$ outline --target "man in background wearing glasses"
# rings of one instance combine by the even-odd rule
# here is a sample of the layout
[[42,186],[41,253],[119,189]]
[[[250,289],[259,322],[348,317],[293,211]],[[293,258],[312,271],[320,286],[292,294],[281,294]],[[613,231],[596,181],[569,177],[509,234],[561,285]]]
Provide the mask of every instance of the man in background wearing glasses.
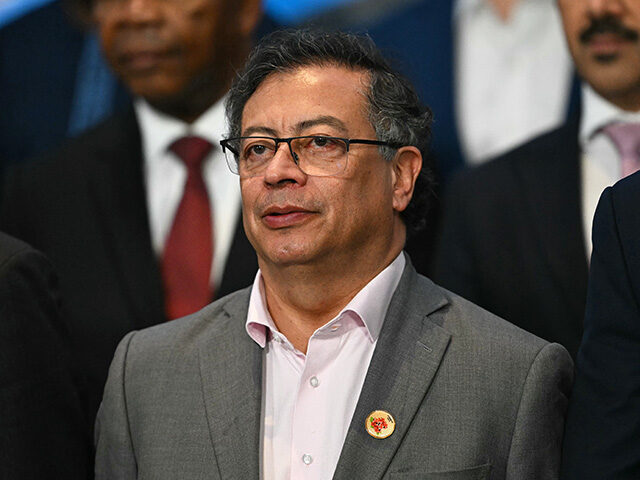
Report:
[[431,112],[420,105],[412,86],[393,72],[368,39],[344,34],[303,32],[276,33],[258,46],[232,87],[226,106],[231,129],[229,138],[221,142],[231,170],[240,176],[245,230],[258,255],[260,270],[252,287],[232,294],[181,320],[127,335],[115,354],[97,422],[96,478],[256,478],[273,479],[386,478],[392,474],[423,476],[437,471],[443,478],[556,479],[564,414],[572,379],[572,362],[563,347],[538,339],[446,291],[417,274],[403,250],[408,228],[420,226],[431,184],[429,174],[421,169],[431,124]]

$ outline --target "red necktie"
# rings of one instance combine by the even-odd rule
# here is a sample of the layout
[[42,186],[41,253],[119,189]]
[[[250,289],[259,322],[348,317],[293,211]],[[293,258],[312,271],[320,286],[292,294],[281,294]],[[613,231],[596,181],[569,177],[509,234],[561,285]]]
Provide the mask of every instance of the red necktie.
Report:
[[162,270],[165,298],[165,308],[168,319],[173,319],[193,313],[208,304],[213,299],[213,292],[210,283],[210,277],[213,254],[212,220],[208,194],[202,173],[202,162],[214,145],[199,137],[190,136],[181,138],[168,147],[184,162],[188,172],[182,199],[178,207],[164,250]]

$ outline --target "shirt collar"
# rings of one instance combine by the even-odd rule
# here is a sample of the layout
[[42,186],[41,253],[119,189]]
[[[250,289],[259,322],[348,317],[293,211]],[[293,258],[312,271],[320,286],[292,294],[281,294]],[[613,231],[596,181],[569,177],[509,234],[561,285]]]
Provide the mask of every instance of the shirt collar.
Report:
[[[347,312],[354,312],[363,323],[372,342],[376,341],[380,333],[388,307],[402,275],[406,262],[404,256],[401,252],[393,262],[375,277],[362,289],[356,295],[341,311],[335,318],[316,331],[324,330]],[[259,345],[264,348],[268,340],[273,333],[278,331],[267,309],[262,275],[259,270],[253,284],[245,328],[249,336]]]
[[191,124],[187,123],[158,111],[142,98],[137,98],[134,102],[134,107],[141,131],[143,151],[147,160],[158,158],[165,154],[169,146],[177,139],[187,135],[196,135],[207,140],[217,147],[226,129],[227,124],[225,114],[224,97],[208,109]]
[[[453,17],[457,18],[463,15],[470,15],[484,8],[489,8],[490,6],[487,0],[455,0],[453,12]],[[546,2],[547,3],[552,3],[554,0],[534,0],[538,3]],[[517,3],[524,3],[530,0],[517,0]],[[518,4],[514,8],[518,9]]]
[[583,147],[605,126],[612,123],[623,122],[640,122],[640,111],[636,112],[631,112],[623,110],[606,100],[598,94],[587,84],[583,82],[582,91],[582,112],[580,126],[580,133],[579,137],[580,143]]

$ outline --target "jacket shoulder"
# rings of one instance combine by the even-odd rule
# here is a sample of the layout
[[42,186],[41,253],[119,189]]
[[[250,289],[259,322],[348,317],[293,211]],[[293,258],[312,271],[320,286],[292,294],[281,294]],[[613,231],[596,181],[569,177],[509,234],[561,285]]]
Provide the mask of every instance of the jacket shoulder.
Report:
[[571,363],[570,357],[565,348],[558,344],[553,344],[532,334],[465,299],[441,287],[437,287],[447,300],[447,304],[438,314],[437,318],[440,325],[452,335],[452,346],[458,353],[472,362],[492,368],[498,364],[506,368],[520,368],[527,372],[531,364],[543,349],[547,348]]
[[129,350],[145,355],[163,354],[172,350],[187,351],[199,347],[201,343],[207,341],[213,337],[223,338],[227,341],[232,341],[246,337],[250,340],[244,329],[251,287],[247,287],[219,299],[194,314],[178,319],[137,331],[133,334],[129,346]]

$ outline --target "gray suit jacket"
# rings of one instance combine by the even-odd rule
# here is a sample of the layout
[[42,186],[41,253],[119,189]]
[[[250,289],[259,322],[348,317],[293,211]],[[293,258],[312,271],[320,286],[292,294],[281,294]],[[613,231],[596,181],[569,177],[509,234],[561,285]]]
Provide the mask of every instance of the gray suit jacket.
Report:
[[[416,273],[409,261],[390,305],[341,454],[334,479],[420,479],[463,480],[492,479],[535,480],[557,478],[565,411],[572,382],[572,362],[564,347],[541,340],[441,288]],[[96,479],[259,479],[261,431],[262,350],[244,330],[250,292],[247,288],[219,300],[190,317],[126,335],[120,344],[113,361],[96,426]],[[396,419],[396,431],[385,440],[372,438],[365,432],[365,420],[371,410],[388,410]]]

